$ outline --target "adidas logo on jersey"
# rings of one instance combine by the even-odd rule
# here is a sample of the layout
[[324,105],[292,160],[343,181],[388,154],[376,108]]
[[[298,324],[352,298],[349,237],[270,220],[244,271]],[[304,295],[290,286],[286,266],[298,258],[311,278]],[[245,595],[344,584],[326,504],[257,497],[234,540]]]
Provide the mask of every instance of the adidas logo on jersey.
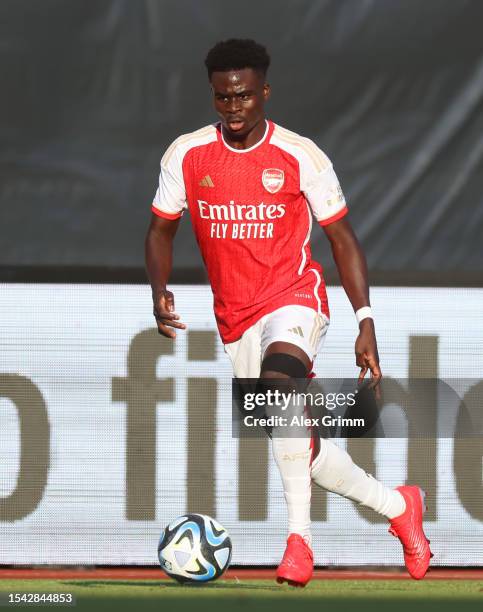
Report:
[[199,183],[199,186],[214,188],[214,184],[210,176],[209,175],[205,175]]
[[302,337],[304,337],[303,331],[301,327],[300,326],[296,326],[298,327],[295,327],[287,330],[298,335]]

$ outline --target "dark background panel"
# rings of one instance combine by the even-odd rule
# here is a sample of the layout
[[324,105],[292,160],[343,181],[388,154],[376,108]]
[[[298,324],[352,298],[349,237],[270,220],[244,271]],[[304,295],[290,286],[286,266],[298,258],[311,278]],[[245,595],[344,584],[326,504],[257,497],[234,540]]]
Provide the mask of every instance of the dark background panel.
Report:
[[[91,2],[76,0],[4,0],[0,5],[0,210],[1,274],[4,279],[43,277],[74,278],[143,280],[143,242],[162,153],[175,137],[215,120],[203,60],[209,47],[218,40],[234,36],[252,37],[267,45],[272,56],[270,118],[313,139],[332,158],[350,206],[350,217],[366,251],[373,281],[377,283],[479,284],[483,278],[483,108],[483,4],[478,0],[331,0],[273,0],[236,2],[231,0],[98,0]],[[202,265],[187,215],[176,240],[175,279],[203,279]],[[314,227],[314,255],[326,265],[331,280],[335,274],[322,230]]]

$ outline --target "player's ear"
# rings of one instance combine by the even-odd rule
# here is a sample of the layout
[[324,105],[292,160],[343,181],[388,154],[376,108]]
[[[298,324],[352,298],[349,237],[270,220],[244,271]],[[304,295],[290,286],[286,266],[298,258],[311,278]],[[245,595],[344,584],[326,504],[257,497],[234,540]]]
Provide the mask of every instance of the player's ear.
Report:
[[265,82],[263,88],[263,92],[264,100],[267,101],[270,97],[271,92],[271,88],[269,84]]

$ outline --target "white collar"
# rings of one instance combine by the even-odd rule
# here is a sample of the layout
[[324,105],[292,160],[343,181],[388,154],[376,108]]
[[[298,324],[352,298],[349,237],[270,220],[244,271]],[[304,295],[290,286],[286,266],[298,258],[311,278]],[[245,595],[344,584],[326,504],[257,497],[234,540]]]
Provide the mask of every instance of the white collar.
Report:
[[223,130],[221,124],[220,127],[221,139],[224,145],[231,151],[238,153],[245,153],[249,152],[253,150],[262,144],[265,140],[268,134],[269,128],[269,124],[267,120],[265,120],[266,126],[265,132],[262,138],[256,143],[250,147],[245,149],[237,149],[232,147],[227,144],[224,138],[223,134]]

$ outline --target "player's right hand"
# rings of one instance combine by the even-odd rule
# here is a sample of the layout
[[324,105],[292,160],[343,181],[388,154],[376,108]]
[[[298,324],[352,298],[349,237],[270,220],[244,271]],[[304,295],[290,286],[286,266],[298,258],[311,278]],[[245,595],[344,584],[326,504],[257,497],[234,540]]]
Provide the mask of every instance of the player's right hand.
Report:
[[186,329],[186,325],[179,321],[179,315],[174,312],[174,296],[172,292],[165,289],[164,291],[154,296],[153,297],[153,312],[157,325],[159,334],[172,339],[176,338],[176,331],[172,328],[182,329]]

